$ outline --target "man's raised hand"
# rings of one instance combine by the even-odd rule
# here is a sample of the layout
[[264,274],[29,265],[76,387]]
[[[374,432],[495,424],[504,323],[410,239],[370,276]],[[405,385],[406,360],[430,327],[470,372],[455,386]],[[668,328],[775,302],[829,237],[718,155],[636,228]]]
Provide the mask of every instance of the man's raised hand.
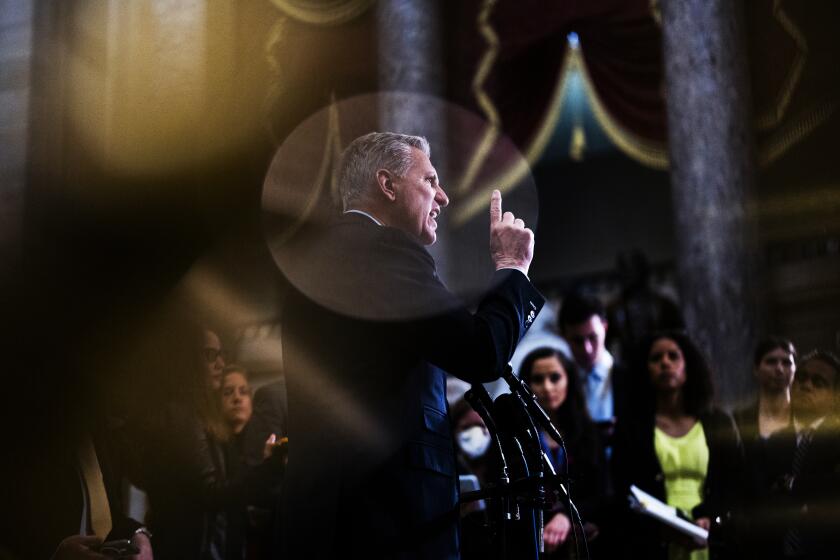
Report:
[[502,203],[500,191],[494,190],[491,196],[490,207],[490,253],[496,269],[511,268],[517,269],[527,275],[533,255],[534,241],[534,235],[532,231],[524,226],[523,220],[517,218],[510,212],[502,213]]

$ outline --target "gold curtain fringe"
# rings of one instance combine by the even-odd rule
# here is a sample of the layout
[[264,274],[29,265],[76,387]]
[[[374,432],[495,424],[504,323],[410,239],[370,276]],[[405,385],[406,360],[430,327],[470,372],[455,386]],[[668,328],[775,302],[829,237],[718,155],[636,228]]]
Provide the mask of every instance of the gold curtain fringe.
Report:
[[595,89],[579,48],[571,51],[573,62],[580,71],[587,94],[594,116],[611,141],[628,156],[649,167],[660,170],[666,170],[669,166],[668,154],[666,145],[645,140],[629,131],[617,122],[609,113],[600,100]]
[[[492,190],[497,189],[503,194],[508,192],[530,173],[531,167],[543,154],[550,140],[561,113],[568,74],[569,46],[567,46],[563,64],[551,98],[552,100],[540,127],[524,154],[524,159],[520,157],[514,165],[487,182],[485,186],[467,196],[453,216],[453,226],[458,227],[469,221],[474,215],[485,210]],[[478,170],[489,155],[492,144],[486,148],[485,153],[477,152],[474,156],[474,160],[469,163]],[[495,125],[497,135],[499,126],[498,121]]]
[[487,47],[479,62],[479,65],[472,81],[471,88],[477,103],[487,121],[484,133],[467,165],[463,176],[455,182],[454,194],[463,195],[469,192],[482,166],[486,160],[498,138],[500,125],[500,120],[498,112],[493,101],[484,89],[484,82],[492,70],[499,48],[498,36],[489,21],[490,15],[496,4],[496,0],[485,0],[479,13],[476,24],[482,37],[485,39]]
[[764,113],[756,118],[756,125],[759,130],[767,130],[779,124],[788,109],[794,90],[799,82],[806,62],[808,51],[808,46],[804,35],[782,8],[782,0],[774,0],[773,9],[773,16],[779,23],[780,27],[793,39],[798,51],[796,58],[785,79],[784,84],[777,97],[775,105]]
[[333,26],[342,24],[352,20],[364,13],[374,4],[375,0],[271,0],[272,4],[288,16],[303,23],[322,26]]
[[[568,73],[570,47],[567,44],[562,65],[551,99],[552,100],[540,127],[524,154],[524,160],[520,159],[514,166],[490,180],[487,185],[472,193],[460,204],[460,208],[453,216],[453,225],[457,227],[463,225],[479,212],[484,210],[492,190],[497,189],[503,194],[507,193],[530,172],[531,167],[543,154],[550,140],[560,116],[564,99],[564,94]],[[469,193],[478,172],[490,153],[499,133],[500,123],[497,110],[491,99],[480,87],[494,64],[498,46],[491,43],[497,36],[488,22],[490,12],[496,0],[486,0],[477,23],[481,32],[488,40],[488,50],[482,59],[474,81],[474,91],[480,106],[484,109],[486,102],[485,116],[488,120],[488,129],[483,139],[468,165],[468,170],[458,184],[458,192]],[[485,142],[489,138],[493,139],[491,143]]]
[[788,125],[781,128],[759,147],[758,154],[759,166],[764,167],[774,162],[789,149],[808,135],[832,116],[836,109],[836,104],[830,101],[826,101],[807,111],[799,118]]

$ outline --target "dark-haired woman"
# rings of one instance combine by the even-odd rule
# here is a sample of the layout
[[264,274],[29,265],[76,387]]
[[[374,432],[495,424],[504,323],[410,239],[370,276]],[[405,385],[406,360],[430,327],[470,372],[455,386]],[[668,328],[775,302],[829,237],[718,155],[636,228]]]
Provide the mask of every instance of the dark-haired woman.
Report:
[[[588,413],[578,372],[573,362],[554,348],[538,348],[526,356],[520,368],[520,377],[527,383],[536,395],[539,402],[563,436],[568,457],[564,455],[563,449],[544,433],[540,434],[542,445],[558,474],[565,474],[567,467],[572,480],[576,481],[572,486],[572,496],[585,522],[585,532],[589,541],[597,536],[606,488],[606,470],[603,449],[599,442],[596,428]],[[546,516],[544,535],[547,552],[570,548],[562,546],[571,539],[572,519],[564,504],[558,504],[555,510]]]
[[774,522],[774,514],[778,508],[779,500],[785,493],[785,478],[795,445],[792,428],[791,391],[796,369],[796,349],[790,340],[776,336],[769,336],[759,341],[754,354],[753,375],[758,385],[758,395],[753,403],[736,411],[734,415],[744,446],[745,458],[744,463],[741,513],[739,517],[744,551],[763,557],[778,555],[783,546],[782,537],[783,533]]
[[721,558],[732,548],[724,536],[738,482],[737,478],[741,461],[741,449],[734,423],[728,415],[712,407],[713,386],[711,372],[700,351],[684,333],[672,332],[652,336],[643,342],[634,371],[634,386],[637,390],[637,414],[631,418],[620,418],[612,466],[620,495],[628,495],[631,484],[674,507],[696,524],[710,530],[710,548],[696,548],[688,539],[667,531],[657,521],[629,512],[625,526],[628,549],[633,557],[674,560],[685,559],[698,560],[710,558]]
[[130,420],[136,469],[132,474],[133,482],[146,491],[149,501],[148,523],[154,536],[153,549],[156,560],[242,560],[245,552],[245,542],[240,520],[243,509],[280,481],[284,470],[283,457],[274,454],[256,468],[236,468],[225,454],[235,425],[222,414],[221,397],[212,385],[201,349],[204,338],[201,328],[172,314],[163,314],[147,331],[149,339],[140,343],[145,352],[139,353],[137,366],[147,365],[148,397],[142,401],[145,409],[137,411]]

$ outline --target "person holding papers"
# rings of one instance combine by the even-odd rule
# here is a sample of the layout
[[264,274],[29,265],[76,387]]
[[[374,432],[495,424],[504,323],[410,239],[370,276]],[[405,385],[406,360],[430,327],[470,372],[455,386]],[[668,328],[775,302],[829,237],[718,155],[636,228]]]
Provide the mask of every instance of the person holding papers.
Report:
[[733,550],[725,531],[737,485],[742,450],[736,429],[730,416],[712,407],[713,386],[710,368],[695,344],[681,331],[655,334],[643,342],[634,371],[637,415],[619,420],[613,466],[618,496],[627,496],[632,485],[676,508],[681,515],[710,531],[709,548],[700,548],[691,540],[651,518],[628,512],[625,525],[626,541],[633,557],[670,560],[721,558]]

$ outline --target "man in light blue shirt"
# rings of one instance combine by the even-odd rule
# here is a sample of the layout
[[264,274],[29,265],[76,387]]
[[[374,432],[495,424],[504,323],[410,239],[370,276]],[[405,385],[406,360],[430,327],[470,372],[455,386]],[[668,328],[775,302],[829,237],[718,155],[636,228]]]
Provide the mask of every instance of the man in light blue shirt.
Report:
[[[627,373],[605,348],[607,325],[605,306],[596,298],[573,291],[564,298],[559,315],[559,331],[568,344],[582,381],[588,411],[597,428],[603,454],[608,463],[611,458],[616,420],[626,413]],[[618,535],[622,504],[626,501],[625,497],[616,495],[612,476],[607,476],[603,490],[607,505],[601,513],[599,526],[601,535],[598,540],[601,544],[600,556],[605,558],[620,557],[625,551],[620,550]]]
[[564,299],[560,315],[560,331],[567,342],[577,365],[580,369],[588,409],[591,417],[598,424],[613,423],[615,419],[614,372],[614,359],[605,347],[607,324],[604,306],[596,298],[573,292]]

